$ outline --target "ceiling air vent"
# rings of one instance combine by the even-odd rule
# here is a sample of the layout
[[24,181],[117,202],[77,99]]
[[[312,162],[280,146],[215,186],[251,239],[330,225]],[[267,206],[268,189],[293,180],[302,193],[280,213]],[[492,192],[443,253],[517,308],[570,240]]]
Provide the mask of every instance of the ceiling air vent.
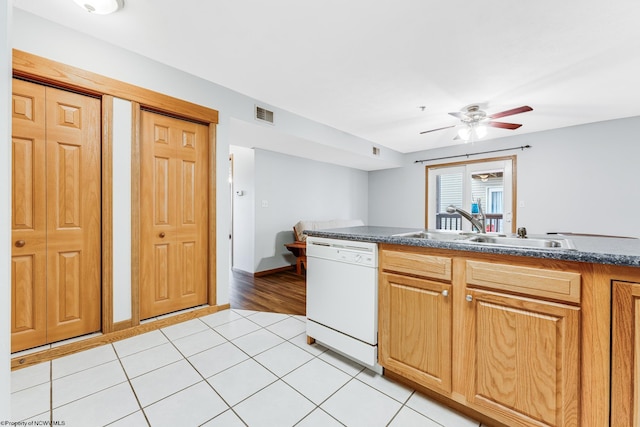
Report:
[[262,107],[256,105],[255,110],[255,118],[258,120],[272,124],[274,123],[274,113]]

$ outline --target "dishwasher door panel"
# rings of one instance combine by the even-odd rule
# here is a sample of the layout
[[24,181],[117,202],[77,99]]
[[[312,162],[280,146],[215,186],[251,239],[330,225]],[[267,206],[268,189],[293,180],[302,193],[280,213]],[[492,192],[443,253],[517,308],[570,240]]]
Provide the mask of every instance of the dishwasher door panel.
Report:
[[308,256],[307,285],[307,318],[321,324],[373,345],[377,345],[377,303],[378,299],[377,284],[377,268],[346,263],[333,260],[323,259]]

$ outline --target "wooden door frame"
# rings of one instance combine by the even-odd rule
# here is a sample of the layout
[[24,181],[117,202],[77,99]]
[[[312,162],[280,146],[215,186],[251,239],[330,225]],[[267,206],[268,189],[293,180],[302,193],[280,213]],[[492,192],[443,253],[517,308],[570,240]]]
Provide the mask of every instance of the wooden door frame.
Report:
[[[101,98],[102,102],[102,208],[102,332],[106,334],[139,325],[139,259],[140,213],[139,200],[140,132],[139,128],[140,108],[202,123],[208,126],[209,132],[209,229],[208,303],[211,307],[216,306],[216,173],[216,126],[218,122],[218,111],[162,94],[15,49],[12,56],[13,76]],[[113,123],[113,101],[116,97],[132,102],[132,140],[132,247],[131,320],[113,323],[113,219],[112,212],[113,204],[112,171]]]

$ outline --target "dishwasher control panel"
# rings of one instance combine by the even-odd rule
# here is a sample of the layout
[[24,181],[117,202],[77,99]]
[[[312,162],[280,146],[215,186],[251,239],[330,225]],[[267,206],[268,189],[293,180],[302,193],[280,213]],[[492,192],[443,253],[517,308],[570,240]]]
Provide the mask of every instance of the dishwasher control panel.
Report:
[[353,264],[371,267],[377,267],[377,243],[352,241],[312,237],[308,237],[306,241],[307,243],[306,253],[307,257],[313,257]]
[[345,249],[336,249],[337,256],[337,260],[344,262],[358,264],[371,265],[375,264],[374,258],[372,254],[363,253],[350,251]]

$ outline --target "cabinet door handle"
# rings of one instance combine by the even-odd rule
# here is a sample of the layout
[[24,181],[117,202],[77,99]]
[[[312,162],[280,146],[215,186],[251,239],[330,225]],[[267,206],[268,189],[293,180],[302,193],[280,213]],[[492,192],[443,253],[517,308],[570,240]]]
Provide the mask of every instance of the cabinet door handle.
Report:
[[467,300],[465,301],[471,302],[473,299],[472,295],[468,294],[465,299]]
[[159,233],[159,237],[162,238],[166,237],[165,236],[165,234],[166,233],[163,232]]
[[15,246],[19,248],[24,247],[26,243],[24,240],[18,240],[15,242]]
[[444,289],[446,290],[444,290],[441,292],[444,297],[448,297],[449,293],[448,290]]

